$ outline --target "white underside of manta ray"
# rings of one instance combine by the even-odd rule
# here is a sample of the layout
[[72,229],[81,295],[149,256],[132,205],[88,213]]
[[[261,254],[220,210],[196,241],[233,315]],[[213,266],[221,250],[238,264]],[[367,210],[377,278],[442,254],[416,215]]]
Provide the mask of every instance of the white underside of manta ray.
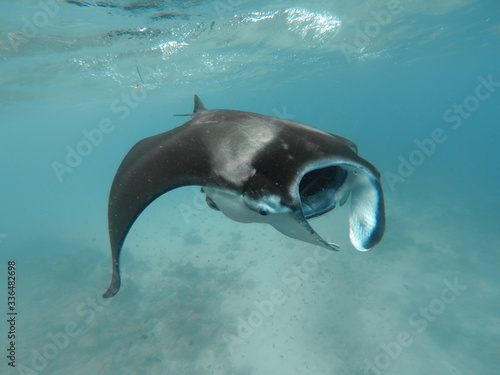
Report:
[[326,241],[316,233],[307,220],[327,212],[351,198],[350,217],[350,241],[357,250],[366,251],[380,242],[385,230],[384,199],[378,169],[357,155],[357,146],[345,138],[327,133],[300,123],[243,111],[206,109],[199,98],[195,95],[195,105],[191,120],[180,126],[164,133],[141,140],[126,155],[115,176],[109,196],[108,216],[113,270],[112,281],[103,297],[108,298],[116,294],[120,288],[119,256],[127,234],[137,218],[147,206],[160,196],[176,188],[192,185],[201,186],[209,206],[235,221],[247,223],[254,222],[267,223],[289,237],[332,250],[340,250],[337,245]]

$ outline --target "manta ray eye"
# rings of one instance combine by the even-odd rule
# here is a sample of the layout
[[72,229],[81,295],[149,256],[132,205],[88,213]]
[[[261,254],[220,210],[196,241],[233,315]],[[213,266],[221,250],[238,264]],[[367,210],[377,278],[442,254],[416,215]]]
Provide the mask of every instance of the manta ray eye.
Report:
[[263,216],[265,216],[269,215],[269,210],[264,208],[259,208],[258,213]]

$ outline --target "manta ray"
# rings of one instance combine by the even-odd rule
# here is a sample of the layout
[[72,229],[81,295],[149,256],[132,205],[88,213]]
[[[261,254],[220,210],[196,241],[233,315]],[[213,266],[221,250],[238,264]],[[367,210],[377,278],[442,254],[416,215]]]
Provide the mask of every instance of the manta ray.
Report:
[[310,225],[307,220],[322,215],[343,204],[350,198],[349,230],[351,243],[357,250],[366,251],[381,242],[385,229],[384,199],[378,169],[358,155],[358,148],[352,141],[297,122],[244,111],[206,108],[196,94],[190,121],[174,129],[142,140],[135,144],[122,161],[116,173],[110,191],[108,209],[108,221],[112,261],[112,280],[103,298],[113,297],[120,288],[119,256],[127,234],[138,216],[158,197],[176,188],[192,185],[199,185],[208,205],[233,220],[244,223],[256,222],[269,224],[286,236],[331,250],[339,250],[339,246],[320,237]]

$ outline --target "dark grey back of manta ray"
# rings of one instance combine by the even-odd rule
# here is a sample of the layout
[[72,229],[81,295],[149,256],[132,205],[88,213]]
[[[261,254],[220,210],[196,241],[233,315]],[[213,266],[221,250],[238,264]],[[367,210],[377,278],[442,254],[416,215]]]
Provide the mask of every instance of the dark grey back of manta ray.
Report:
[[210,207],[219,210],[231,219],[241,222],[261,222],[270,224],[287,236],[333,250],[339,250],[338,246],[323,239],[310,226],[307,219],[321,215],[344,203],[351,195],[350,230],[351,243],[359,250],[365,251],[380,243],[385,229],[384,201],[379,173],[375,167],[357,155],[357,146],[347,139],[295,122],[243,111],[206,109],[199,98],[195,95],[195,106],[191,120],[180,126],[164,133],[141,140],[126,155],[115,176],[109,196],[108,216],[113,270],[112,281],[103,297],[108,298],[116,294],[120,286],[119,257],[126,236],[134,222],[144,209],[158,197],[175,188],[191,185],[200,185]]

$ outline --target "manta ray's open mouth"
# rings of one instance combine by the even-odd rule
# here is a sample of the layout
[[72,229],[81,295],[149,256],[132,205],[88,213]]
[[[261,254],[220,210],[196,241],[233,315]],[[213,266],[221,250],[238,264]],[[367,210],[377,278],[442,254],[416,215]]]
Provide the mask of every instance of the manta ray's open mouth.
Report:
[[349,194],[347,190],[343,191],[342,188],[347,178],[348,172],[338,166],[331,166],[310,171],[304,175],[299,184],[299,193],[304,215],[307,219],[313,218],[321,215],[335,208],[337,204],[343,205],[347,199]]

